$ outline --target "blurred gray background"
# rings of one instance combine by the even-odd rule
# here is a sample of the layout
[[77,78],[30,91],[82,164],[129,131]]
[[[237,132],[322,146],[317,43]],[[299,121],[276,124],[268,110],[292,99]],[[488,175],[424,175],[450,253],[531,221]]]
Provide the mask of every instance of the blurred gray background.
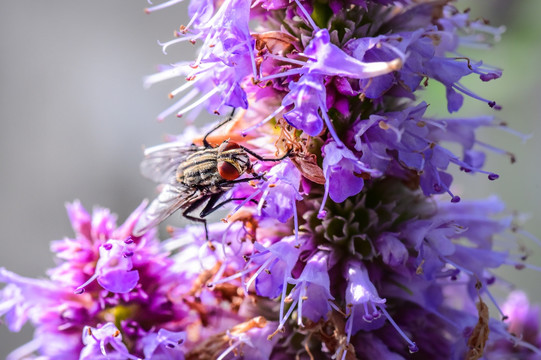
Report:
[[[46,269],[54,265],[48,242],[73,235],[63,204],[78,198],[89,211],[95,205],[111,208],[122,222],[143,198],[153,196],[153,185],[139,176],[138,166],[142,153],[142,146],[160,143],[165,133],[180,133],[183,121],[171,118],[160,124],[155,121],[156,115],[171,103],[166,96],[174,81],[144,91],[141,78],[155,71],[157,64],[186,59],[179,49],[173,49],[164,57],[156,41],[170,39],[177,26],[186,22],[185,7],[179,6],[149,15],[144,14],[145,1],[126,0],[104,1],[57,0],[41,1],[18,0],[0,3],[0,227],[1,235],[0,265],[25,276],[42,277]],[[489,156],[488,168],[500,174],[500,180],[491,183],[483,176],[458,175],[455,190],[464,198],[481,197],[497,193],[508,203],[508,208],[532,215],[524,228],[541,237],[541,215],[538,210],[541,199],[541,185],[539,165],[541,126],[538,119],[541,108],[541,72],[538,67],[541,56],[540,0],[459,1],[459,8],[472,7],[473,15],[490,19],[494,25],[506,24],[508,31],[494,50],[479,55],[485,62],[505,69],[503,78],[484,87],[476,81],[468,82],[468,86],[503,106],[503,110],[495,114],[516,130],[535,135],[526,145],[510,135],[493,130],[482,132],[481,139],[516,153],[518,163],[510,165],[508,159],[495,154]],[[506,278],[520,283],[536,301],[541,302],[541,291],[538,286],[539,273],[526,269],[520,272],[503,272]],[[21,334],[13,334],[0,324],[0,358],[4,358],[14,348],[30,340],[32,329],[27,326]],[[467,101],[464,114],[478,115],[492,112],[485,104]],[[443,89],[436,89],[427,95],[432,103],[431,112],[437,114]],[[533,250],[532,264],[540,265],[541,248],[526,242]]]

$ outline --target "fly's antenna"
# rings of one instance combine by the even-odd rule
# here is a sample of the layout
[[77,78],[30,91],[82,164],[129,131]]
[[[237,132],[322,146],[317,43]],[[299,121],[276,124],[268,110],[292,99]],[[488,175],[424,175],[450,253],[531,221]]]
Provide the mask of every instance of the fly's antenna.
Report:
[[236,109],[237,108],[233,108],[233,109],[228,117],[226,118],[215,127],[207,133],[204,137],[202,141],[205,148],[211,148],[212,146],[208,143],[207,138],[208,136],[224,125],[232,120]]

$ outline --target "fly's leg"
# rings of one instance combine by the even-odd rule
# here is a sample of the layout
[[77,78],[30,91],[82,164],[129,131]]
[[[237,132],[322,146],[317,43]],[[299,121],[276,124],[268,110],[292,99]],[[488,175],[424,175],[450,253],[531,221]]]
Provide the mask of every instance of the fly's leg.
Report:
[[[232,120],[236,109],[234,108],[228,117],[221,122],[215,127],[208,132],[204,137],[202,141],[205,148],[213,148],[207,140],[208,136],[210,135],[221,127],[226,124]],[[261,161],[276,161],[274,162],[280,161],[291,155],[292,149],[288,150],[286,154],[278,158],[265,158],[261,156],[249,149],[241,145],[240,147],[245,151],[257,159]]]
[[[219,202],[218,204],[212,203],[209,201],[205,207],[200,213],[200,217],[203,218],[209,215],[215,211],[219,209],[230,202],[235,201],[242,201],[247,199],[245,198],[240,197],[242,198],[230,198],[226,200]],[[259,203],[253,199],[249,200],[256,205]],[[209,243],[209,246],[212,246],[211,249],[214,249],[214,246]],[[255,242],[255,235],[253,235],[253,238]],[[211,205],[213,206],[208,206]]]
[[249,154],[261,161],[272,161],[277,162],[282,160],[291,155],[292,150],[290,148],[286,153],[286,154],[278,158],[265,158],[261,156],[249,149],[241,145],[240,146],[241,148]]
[[228,117],[221,122],[215,127],[208,132],[204,137],[202,141],[205,148],[212,148],[212,146],[208,143],[207,138],[208,136],[233,119],[234,114],[236,109],[234,108]]
[[[210,200],[209,202],[201,212],[199,217],[203,218],[209,215],[223,206],[232,201],[242,201],[247,199],[245,198],[230,198],[228,199],[223,201],[217,204],[212,204],[211,208],[210,206],[209,208]],[[254,204],[258,205],[258,202],[252,199],[251,200]]]
[[207,203],[203,211],[209,207],[213,207],[220,198],[224,192],[220,192],[209,196],[202,197],[194,202],[184,211],[182,215],[186,218],[190,220],[198,222],[203,223],[204,227],[206,240],[208,245],[211,250],[215,250],[215,248],[212,244],[210,240],[207,225],[207,221],[202,217],[198,217],[189,215],[200,206],[207,201]]
[[[193,221],[202,223],[204,227],[206,240],[208,245],[211,250],[215,250],[215,246],[211,243],[208,230],[206,217],[226,204],[232,201],[239,200],[245,200],[245,198],[231,198],[226,200],[219,203],[218,202],[224,192],[220,192],[218,193],[202,197],[192,203],[189,207],[185,209],[182,215],[186,218]],[[199,215],[199,217],[191,215],[191,213],[201,206],[201,205],[206,202],[205,206]],[[252,178],[242,179],[246,181],[252,180]],[[252,200],[256,205],[257,201]]]
[[252,174],[252,177],[245,178],[233,180],[228,180],[218,183],[221,185],[232,185],[234,184],[248,182],[254,180],[258,180],[265,179],[266,172],[262,174]]

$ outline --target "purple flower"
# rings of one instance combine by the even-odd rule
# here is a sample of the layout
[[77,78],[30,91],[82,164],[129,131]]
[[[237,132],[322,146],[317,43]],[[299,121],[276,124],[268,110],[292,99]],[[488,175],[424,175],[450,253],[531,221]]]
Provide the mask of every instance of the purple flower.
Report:
[[122,336],[120,332],[113,323],[106,323],[103,327],[99,328],[85,327],[83,330],[83,341],[84,347],[81,353],[80,359],[119,359],[138,359],[138,358],[129,354],[128,350],[122,341]]
[[354,79],[360,79],[376,77],[400,69],[404,55],[397,52],[394,58],[388,61],[380,61],[362,62],[353,57],[348,55],[341,49],[330,42],[330,35],[327,29],[319,29],[314,33],[311,41],[305,49],[304,54],[309,57],[305,67],[308,73],[330,76],[339,76]]
[[261,317],[256,317],[242,324],[238,325],[226,333],[230,340],[230,345],[225,351],[221,353],[219,359],[224,359],[230,352],[240,353],[245,360],[264,360],[269,358],[276,340],[268,339],[273,329],[274,323],[267,322],[265,318]]
[[[384,307],[386,300],[379,297],[376,288],[369,279],[367,271],[362,264],[349,264],[346,276],[348,283],[345,298],[347,305],[351,310],[351,314],[348,320],[347,327],[351,329],[349,336],[353,335],[362,329],[366,330],[379,328],[383,325],[383,321],[377,321],[381,316],[381,310],[377,307]],[[363,321],[357,321],[355,316],[362,318]]]
[[410,352],[414,352],[418,350],[416,344],[409,339],[391,317],[385,308],[385,304],[386,300],[379,297],[377,290],[369,278],[367,270],[361,263],[355,262],[351,262],[347,268],[346,278],[348,283],[345,298],[347,306],[351,310],[346,324],[347,340],[349,344],[351,336],[355,334],[360,330],[372,330],[380,328],[384,325],[385,319],[389,320],[398,332],[406,341],[409,345]]
[[298,200],[302,200],[299,190],[301,178],[301,174],[289,160],[285,160],[271,168],[267,175],[267,180],[262,185],[261,190],[263,193],[260,200],[260,206],[262,206],[264,214],[278,220],[283,223],[297,214],[295,205]]
[[5,316],[6,323],[11,331],[20,331],[22,327],[29,319],[34,321],[39,322],[41,316],[47,316],[43,308],[61,303],[71,297],[70,291],[65,289],[58,289],[52,282],[45,280],[39,280],[27,278],[18,275],[3,268],[0,268],[0,281],[8,285],[2,290],[2,303],[0,315]]
[[[189,82],[169,93],[171,97],[191,87],[197,87],[159,116],[160,119],[172,112],[177,111],[177,116],[181,116],[207,102],[207,108],[210,112],[219,113],[223,111],[225,106],[247,108],[248,104],[246,93],[241,84],[251,75],[256,76],[254,52],[254,41],[251,37],[248,24],[250,8],[250,1],[242,0],[229,0],[224,2],[216,12],[210,17],[213,7],[211,3],[192,1],[193,15],[195,35],[179,33],[180,38],[163,44],[163,50],[174,43],[188,40],[203,39],[203,45],[197,59],[191,64],[179,63],[167,71],[173,76],[184,75]],[[148,85],[169,77],[167,74],[157,75],[146,80]],[[190,105],[186,106],[187,102],[199,94],[200,98]]]
[[179,347],[186,341],[186,333],[182,332],[172,332],[165,329],[160,329],[157,333],[153,332],[142,338],[143,350],[146,359],[160,359],[185,360],[184,353]]
[[[467,75],[478,74],[483,82],[499,78],[501,74],[501,70],[483,66],[482,62],[475,62],[466,57],[457,54],[460,38],[453,32],[458,29],[457,23],[461,23],[464,28],[470,27],[470,21],[465,14],[445,12],[445,16],[437,20],[438,25],[446,27],[453,31],[443,32],[434,26],[433,18],[428,14],[440,5],[423,3],[409,8],[406,12],[398,15],[390,22],[396,26],[398,31],[388,35],[380,35],[376,37],[365,37],[354,39],[346,43],[344,47],[352,56],[362,61],[389,61],[396,57],[396,54],[408,54],[403,59],[403,67],[396,72],[373,79],[360,81],[360,89],[365,96],[372,99],[380,99],[385,95],[415,99],[414,93],[424,80],[424,84],[428,87],[429,79],[433,79],[441,83],[445,86],[449,112],[456,112],[461,108],[463,101],[462,93],[490,104],[493,103],[473,93],[458,82]],[[408,32],[400,31],[403,27]],[[450,52],[454,57],[447,57]]]
[[[288,294],[286,298],[281,300],[280,323],[277,330],[283,328],[286,322],[291,315],[293,310],[297,309],[297,322],[301,327],[303,323],[302,318],[306,317],[312,321],[317,322],[322,318],[325,319],[331,308],[329,302],[334,299],[330,292],[330,281],[327,269],[327,257],[324,253],[320,252],[311,256],[307,262],[302,272],[298,278],[292,278],[288,279],[288,283],[293,284],[293,288]],[[285,301],[291,302],[289,309],[282,317]]]
[[308,74],[301,77],[298,82],[290,82],[290,91],[282,101],[282,106],[287,107],[291,105],[296,106],[291,110],[284,114],[284,119],[290,124],[296,128],[304,131],[311,136],[316,136],[322,133],[324,122],[320,115],[320,108],[324,114],[328,111],[326,105],[326,93],[324,81],[322,76]]
[[[506,252],[492,250],[494,236],[504,231],[510,224],[510,218],[499,220],[491,219],[487,215],[496,213],[502,210],[503,205],[496,197],[483,201],[467,201],[456,204],[440,204],[438,214],[429,220],[420,220],[407,223],[401,231],[402,235],[419,252],[417,263],[421,266],[422,261],[423,275],[429,278],[436,276],[446,262],[470,275],[474,274],[478,280],[483,279],[484,269],[498,267],[510,261]],[[461,238],[469,240],[473,246],[465,246],[454,241]]]
[[487,350],[488,355],[495,358],[513,358],[536,359],[541,356],[541,337],[539,333],[539,305],[532,306],[526,294],[521,291],[514,291],[509,294],[506,302],[502,306],[502,311],[506,314],[505,323],[508,327],[505,329],[498,328],[498,336],[497,340],[488,345]]
[[[37,351],[53,358],[61,355],[66,356],[77,357],[80,350],[81,324],[88,320],[89,312],[83,301],[79,302],[74,297],[72,288],[59,288],[56,283],[46,280],[38,280],[21,277],[4,269],[0,269],[0,282],[8,284],[0,291],[0,314],[4,319],[8,327],[12,331],[18,332],[28,320],[36,327],[34,340],[13,351],[10,356],[14,359],[22,358]],[[86,295],[79,300],[90,300]]]
[[535,319],[538,319],[539,307],[538,305],[531,306],[527,296],[523,291],[515,291],[510,294],[506,302],[503,304],[502,309],[508,318],[508,331],[533,344],[534,345],[540,346],[541,337],[539,339],[539,322]]
[[96,265],[96,270],[94,275],[84,284],[75,291],[79,291],[92,281],[96,279],[103,288],[109,291],[117,293],[125,293],[133,290],[139,280],[139,274],[137,270],[133,270],[133,264],[132,260],[133,252],[125,242],[120,240],[110,240],[100,247],[100,257]]
[[[485,158],[472,148],[476,145],[474,130],[481,126],[489,126],[492,122],[491,118],[459,119],[446,119],[442,120],[423,118],[427,106],[424,102],[414,107],[399,112],[376,115],[371,115],[369,119],[363,119],[356,122],[351,132],[355,143],[355,150],[361,152],[360,160],[368,167],[405,178],[411,177],[411,170],[418,174],[421,187],[426,195],[448,192],[451,196],[453,202],[461,200],[450,191],[452,176],[446,171],[450,163],[456,165],[466,172],[476,172],[488,174],[490,180],[497,179],[497,175],[481,169]],[[454,141],[463,147],[463,155],[462,159],[441,145],[445,141]]]
[[[285,238],[280,241],[273,244],[267,248],[262,247],[258,249],[259,253],[253,255],[249,259],[257,264],[261,264],[251,279],[256,279],[255,287],[258,295],[270,298],[275,298],[281,294],[285,299],[285,292],[287,288],[288,279],[292,276],[292,270],[297,262],[300,251],[295,245],[293,236],[289,238]],[[247,285],[249,287],[250,280]]]
[[[289,60],[296,64],[302,64],[302,67],[262,77],[260,81],[266,81],[273,78],[296,75],[301,75],[300,80],[290,83],[289,87],[290,91],[283,99],[281,109],[294,104],[294,109],[284,113],[284,119],[293,126],[304,131],[313,136],[317,135],[322,131],[324,122],[335,140],[340,146],[344,146],[336,133],[327,114],[328,113],[327,102],[324,80],[324,76],[338,76],[359,79],[372,78],[399,69],[401,65],[401,59],[396,59],[386,62],[376,62],[364,63],[348,55],[342,50],[330,42],[330,36],[327,29],[318,29],[314,34],[312,40],[305,49],[304,54],[308,59],[305,63],[297,60]],[[288,58],[280,58],[280,59],[288,62]],[[324,119],[319,115],[320,111]]]
[[328,195],[336,203],[340,203],[344,201],[349,197],[357,194],[363,189],[364,183],[363,176],[379,176],[381,172],[366,167],[348,148],[340,148],[336,143],[331,141],[323,147],[323,171],[326,179],[325,188],[325,192],[320,212],[320,217],[324,217],[325,213],[323,208]]
[[383,262],[388,265],[392,267],[397,267],[405,265],[408,258],[408,251],[406,247],[403,242],[399,240],[400,233],[382,233],[376,241],[375,245],[377,249],[381,256]]

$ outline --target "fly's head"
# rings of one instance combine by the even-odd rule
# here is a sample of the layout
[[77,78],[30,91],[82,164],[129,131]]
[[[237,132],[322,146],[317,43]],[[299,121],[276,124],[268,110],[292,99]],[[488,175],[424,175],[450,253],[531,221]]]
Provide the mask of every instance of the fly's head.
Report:
[[239,144],[225,140],[218,148],[217,161],[217,169],[220,175],[223,179],[231,181],[236,179],[246,172],[250,173],[252,170],[250,161],[247,153]]

